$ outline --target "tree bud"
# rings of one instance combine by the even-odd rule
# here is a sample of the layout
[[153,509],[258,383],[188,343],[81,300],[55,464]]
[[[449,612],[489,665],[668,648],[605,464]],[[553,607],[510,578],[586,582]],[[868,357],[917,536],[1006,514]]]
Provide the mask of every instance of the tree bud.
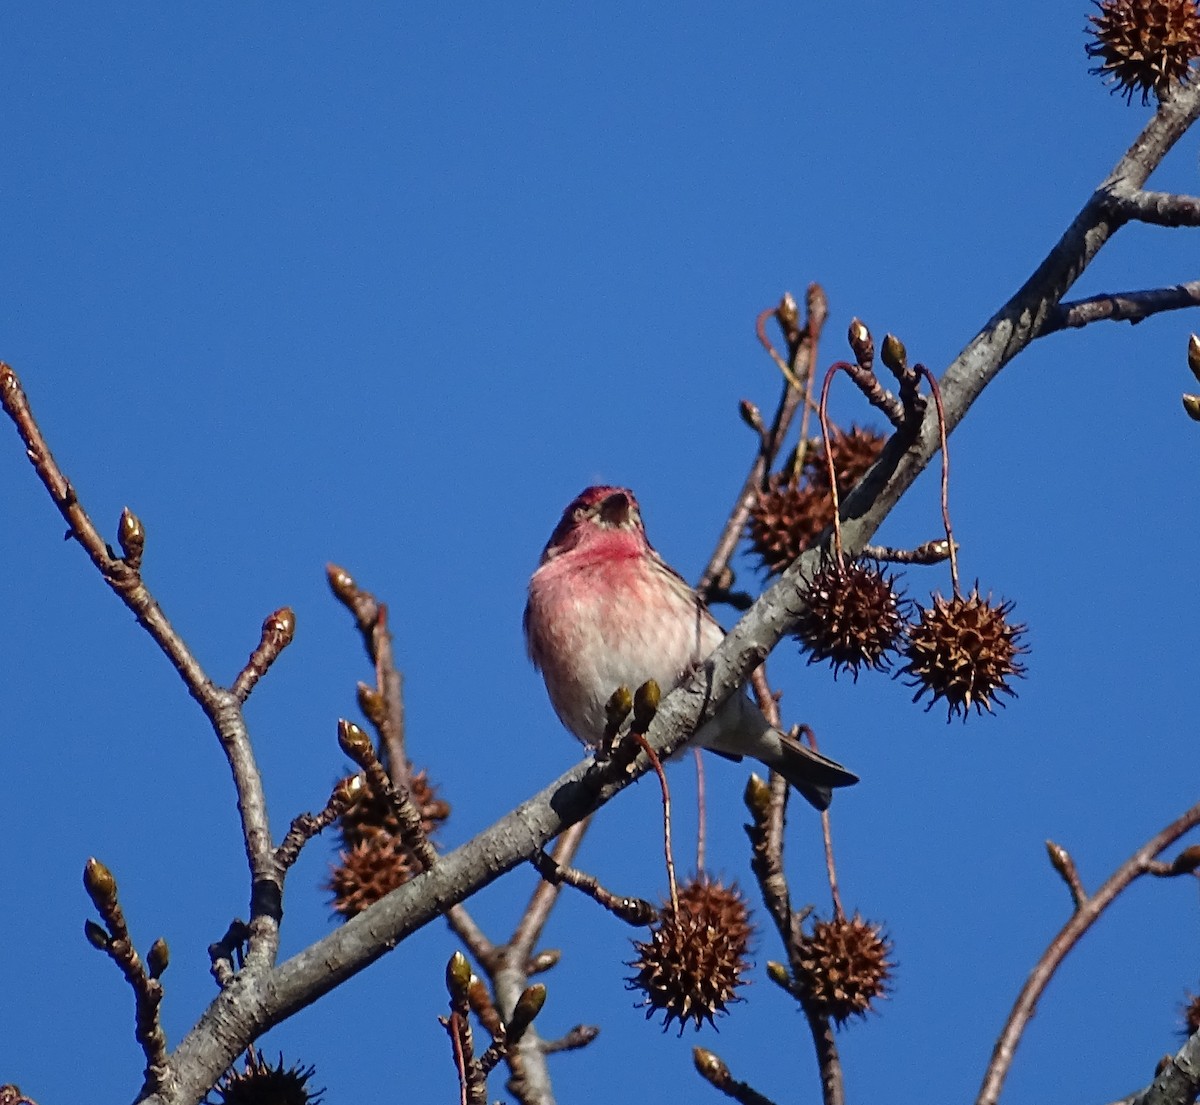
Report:
[[638,688],[634,698],[634,716],[633,727],[636,732],[645,734],[657,713],[661,697],[660,687],[656,681],[652,679],[647,681]]
[[848,331],[848,342],[855,356],[856,362],[865,369],[871,369],[874,360],[875,350],[873,339],[866,325],[856,317],[851,321]]
[[111,871],[101,862],[92,857],[85,863],[84,880],[85,888],[94,905],[103,915],[117,900],[117,885]]
[[84,930],[85,936],[89,943],[98,950],[107,951],[110,944],[110,937],[102,927],[93,920],[89,919],[85,921]]
[[509,1041],[514,1042],[520,1039],[544,1006],[547,994],[546,988],[543,984],[537,983],[526,988],[518,1000],[508,1024],[507,1035]]
[[372,724],[377,726],[382,724],[386,717],[386,704],[383,695],[375,688],[361,681],[357,685],[357,700],[360,708],[365,716]]
[[766,971],[769,979],[785,990],[791,991],[792,983],[791,975],[787,967],[782,963],[775,961],[768,961]]
[[615,690],[606,704],[607,727],[609,733],[614,733],[620,726],[633,707],[633,696],[628,687],[622,685]]
[[1189,338],[1187,358],[1189,367],[1198,380],[1200,380],[1200,336],[1193,334]]
[[290,607],[282,607],[271,614],[263,621],[262,632],[264,638],[273,638],[279,649],[285,648],[294,640],[295,626],[295,613]]
[[907,353],[904,344],[896,337],[889,333],[885,337],[880,354],[882,360],[886,367],[895,374],[901,374],[908,370]]
[[463,953],[456,951],[449,959],[446,970],[446,983],[448,992],[453,1000],[464,1003],[468,1002],[468,997],[472,978],[472,974],[469,963]]
[[764,822],[769,814],[771,797],[769,784],[753,771],[747,781],[743,797],[744,803],[757,822]]
[[374,750],[371,740],[363,730],[352,722],[341,718],[338,722],[338,741],[342,751],[363,768],[374,759]]
[[693,1059],[696,1070],[704,1079],[714,1086],[719,1089],[728,1084],[732,1078],[725,1063],[714,1053],[697,1045],[693,1050]]
[[118,540],[123,552],[123,558],[128,565],[135,570],[139,568],[142,560],[145,542],[145,531],[140,519],[126,506],[122,512],[118,526]]
[[331,588],[337,598],[345,604],[351,604],[358,594],[357,585],[349,573],[337,565],[330,563],[326,566],[327,578]]
[[169,949],[166,941],[160,937],[154,941],[147,954],[147,964],[150,976],[153,980],[161,977],[169,963]]
[[1194,873],[1200,866],[1200,844],[1194,844],[1185,849],[1175,857],[1171,864],[1172,873],[1178,875]]
[[743,398],[739,403],[739,414],[743,421],[751,428],[760,434],[765,432],[760,410],[753,402]]
[[1189,417],[1195,421],[1200,421],[1200,395],[1190,394],[1184,393],[1181,398],[1184,408]]

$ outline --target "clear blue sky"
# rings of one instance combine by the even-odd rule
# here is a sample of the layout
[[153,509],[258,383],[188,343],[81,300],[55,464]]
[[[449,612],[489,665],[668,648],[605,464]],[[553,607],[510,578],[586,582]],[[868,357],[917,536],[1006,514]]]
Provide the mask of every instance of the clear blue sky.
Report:
[[[322,802],[343,764],[334,733],[367,669],[348,617],[327,592],[322,565],[334,559],[389,602],[406,683],[411,752],[455,806],[442,843],[460,844],[574,762],[579,751],[554,718],[519,634],[526,579],[563,504],[595,480],[634,486],[658,549],[693,579],[705,561],[751,455],[737,400],[773,404],[778,380],[752,335],[757,312],[818,279],[832,304],[823,361],[839,358],[854,314],[939,371],[1038,262],[1146,120],[1086,74],[1083,3],[943,4],[610,6],[163,5],[21,4],[0,14],[6,93],[0,120],[0,356],[16,366],[61,462],[107,533],[128,504],[148,531],[145,578],[214,678],[232,680],[274,607],[295,607],[298,637],[248,706],[276,830]],[[841,1034],[849,1094],[857,1100],[963,1100],[973,1094],[1012,997],[1070,905],[1042,850],[1048,836],[1070,848],[1089,887],[1196,797],[1196,462],[1200,432],[1181,413],[1189,314],[1047,338],[1009,367],[953,439],[952,504],[966,577],[1015,602],[1033,648],[1019,698],[1002,715],[949,726],[885,677],[835,683],[784,644],[770,665],[788,721],[805,721],[864,781],[836,802],[834,828],[846,903],[889,927],[900,968],[885,1014]],[[7,903],[0,1071],[45,1105],[130,1101],[141,1080],[128,987],[83,938],[83,860],[95,853],[115,871],[138,945],[170,941],[164,1027],[174,1044],[213,996],[205,949],[246,906],[246,879],[228,772],[214,738],[173,672],[71,543],[10,430],[0,426],[0,672],[0,798],[7,815],[0,875]],[[777,1101],[816,1099],[815,1067],[801,1016],[761,970],[780,948],[764,929],[748,1003],[701,1035],[660,1036],[624,989],[629,930],[572,896],[553,917],[546,943],[566,949],[539,1026],[550,1036],[584,1021],[604,1028],[591,1049],[552,1061],[558,1100],[720,1100],[690,1070],[690,1046],[700,1041]],[[1048,994],[1018,1056],[1006,1102],[1107,1101],[1148,1082],[1158,1055],[1177,1047],[1178,1003],[1199,984],[1194,885],[1140,884],[1083,944]],[[262,1041],[265,1052],[316,1065],[329,1103],[378,1098],[456,1099],[440,979],[454,940],[439,923]],[[623,894],[662,895],[658,787],[649,779],[604,811],[578,862]],[[1195,232],[1126,228],[1075,290],[1084,294],[1196,279]],[[709,765],[713,868],[748,885],[739,767]],[[310,846],[288,884],[285,954],[327,932],[327,841]],[[816,818],[796,807],[787,837],[794,896],[826,908]],[[938,536],[935,483],[926,476],[878,536],[896,545]],[[502,939],[535,881],[520,871],[470,904],[489,933]],[[1151,184],[1197,192],[1197,135],[1188,135]],[[689,767],[674,770],[681,867],[694,834]],[[910,595],[948,584],[942,568],[908,574]],[[843,383],[833,405],[844,419],[867,414]]]

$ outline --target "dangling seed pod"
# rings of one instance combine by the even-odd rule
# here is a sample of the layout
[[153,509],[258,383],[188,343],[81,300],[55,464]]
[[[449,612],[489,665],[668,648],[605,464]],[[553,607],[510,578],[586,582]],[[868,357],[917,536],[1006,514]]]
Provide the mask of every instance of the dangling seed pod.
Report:
[[324,1090],[310,1090],[308,1083],[315,1071],[314,1067],[294,1066],[285,1070],[281,1055],[277,1066],[273,1066],[260,1056],[248,1054],[243,1071],[232,1068],[223,1076],[205,1100],[210,1105],[319,1105]]
[[855,681],[862,666],[878,670],[887,670],[891,663],[891,655],[901,646],[906,626],[905,607],[910,604],[896,591],[893,579],[873,565],[859,562],[844,564],[831,560],[823,564],[811,581],[804,610],[796,626],[796,638],[809,654],[809,663],[830,662],[836,678],[844,668],[850,670]]
[[1147,104],[1152,91],[1161,102],[1174,87],[1190,79],[1192,63],[1200,54],[1200,15],[1195,0],[1097,0],[1098,14],[1090,15],[1088,30],[1094,40],[1086,46],[1086,53],[1100,63],[1089,71],[1114,84],[1112,92],[1120,92],[1129,103],[1135,94],[1140,93],[1143,104]]
[[[338,822],[341,849],[338,862],[333,868],[325,888],[333,892],[333,910],[347,920],[419,873],[421,867],[401,840],[399,823],[388,803],[364,782],[364,794],[343,813]],[[430,837],[450,813],[450,805],[438,797],[425,772],[412,773],[409,783],[411,797],[421,814],[423,830]]]
[[872,925],[856,913],[852,919],[838,916],[829,921],[815,920],[810,931],[801,937],[798,950],[800,963],[795,982],[806,1005],[814,1011],[833,1020],[840,1028],[853,1016],[865,1018],[876,1000],[886,997],[890,991],[892,944],[879,926]]
[[647,1019],[662,1011],[664,1030],[677,1019],[681,1034],[690,1019],[698,1030],[706,1020],[712,1023],[716,1014],[726,1012],[729,1004],[741,1000],[735,993],[748,966],[745,958],[752,932],[746,902],[735,886],[727,887],[701,876],[678,890],[678,913],[667,905],[651,929],[650,940],[633,942],[639,958],[627,964],[638,972],[627,980],[627,987],[643,991]]
[[932,606],[920,609],[920,621],[908,627],[907,662],[897,675],[910,677],[908,686],[917,688],[912,701],[917,702],[927,691],[932,697],[926,708],[930,709],[940,699],[947,701],[949,721],[958,712],[965,719],[973,706],[980,715],[985,710],[991,713],[999,692],[1015,698],[1008,679],[1023,676],[1026,670],[1015,658],[1027,650],[1017,643],[1026,626],[1010,624],[1007,619],[1013,608],[1012,602],[993,605],[990,598],[981,598],[977,584],[967,598],[957,595],[948,600],[934,594]]
[[[807,452],[798,482],[786,470],[772,475],[750,512],[747,524],[747,536],[764,569],[771,574],[779,574],[805,550],[811,547],[819,535],[832,523],[833,513],[825,449],[815,443]],[[884,436],[871,429],[853,426],[848,430],[834,437],[831,451],[840,495],[848,493],[877,460],[886,440]]]

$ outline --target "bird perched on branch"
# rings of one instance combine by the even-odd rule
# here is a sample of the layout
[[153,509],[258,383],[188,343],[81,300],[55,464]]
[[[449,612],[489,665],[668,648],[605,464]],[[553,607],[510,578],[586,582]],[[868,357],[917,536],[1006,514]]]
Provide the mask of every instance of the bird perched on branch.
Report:
[[[636,497],[627,489],[595,485],[586,489],[566,508],[531,579],[524,625],[529,656],[542,675],[553,706],[567,730],[593,748],[604,739],[609,698],[620,685],[632,690],[653,678],[667,694],[717,648],[725,633],[687,582],[665,563],[647,539]],[[832,789],[857,783],[858,776],[771,726],[758,708],[741,689],[695,734],[696,743],[736,760],[748,755],[780,773],[817,809],[828,808]]]

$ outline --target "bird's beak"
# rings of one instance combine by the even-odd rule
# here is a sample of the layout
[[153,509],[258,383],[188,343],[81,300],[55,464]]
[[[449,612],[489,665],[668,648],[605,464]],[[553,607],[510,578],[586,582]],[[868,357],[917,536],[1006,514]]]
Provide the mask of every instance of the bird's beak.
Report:
[[599,516],[605,523],[616,526],[623,525],[629,516],[630,504],[628,495],[623,491],[614,493],[602,501],[599,508]]

